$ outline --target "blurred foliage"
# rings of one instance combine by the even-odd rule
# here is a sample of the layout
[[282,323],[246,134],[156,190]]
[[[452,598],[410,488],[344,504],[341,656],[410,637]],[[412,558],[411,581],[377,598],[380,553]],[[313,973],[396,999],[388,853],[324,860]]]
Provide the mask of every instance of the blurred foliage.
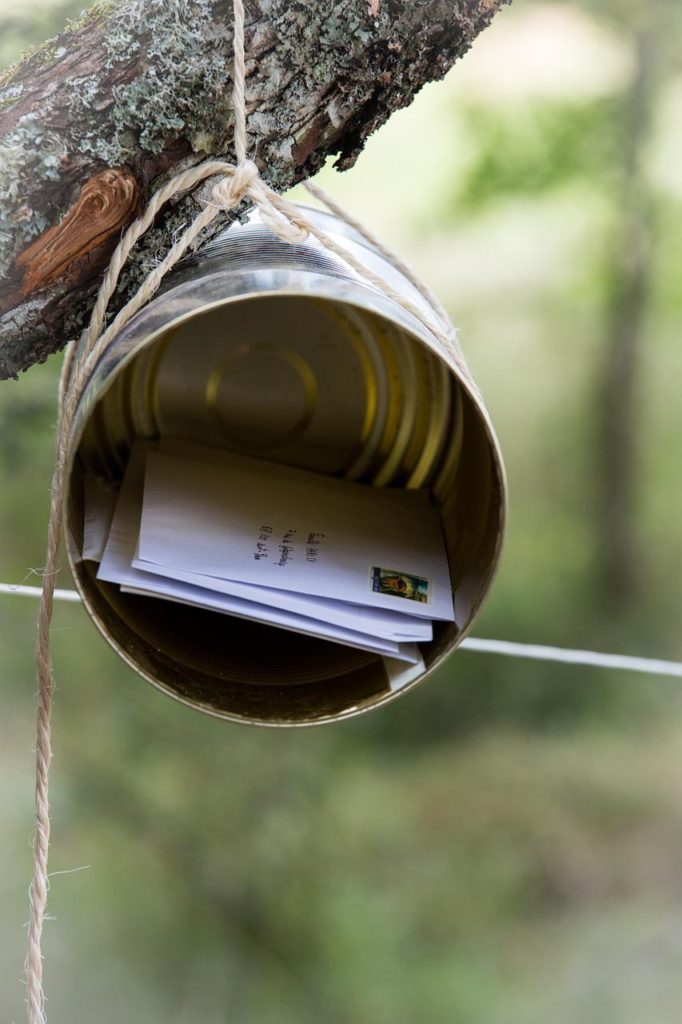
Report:
[[[680,897],[678,884],[681,826],[677,779],[682,722],[678,690],[667,680],[459,653],[424,686],[381,712],[332,728],[286,732],[239,729],[187,711],[137,680],[100,639],[78,606],[59,606],[53,635],[59,684],[55,723],[52,871],[84,870],[53,878],[46,944],[50,1021],[116,1021],[288,1024],[328,1020],[333,1024],[535,1024],[672,1023],[679,1014]],[[476,634],[679,658],[681,459],[682,190],[662,185],[651,169],[657,151],[676,154],[682,91],[678,92],[671,5],[526,3],[500,15],[488,36],[499,41],[498,62],[515,60],[505,32],[539,32],[527,18],[564,17],[534,45],[570,48],[575,19],[628,57],[643,8],[658,13],[667,56],[659,69],[655,111],[673,110],[643,145],[647,184],[658,210],[650,293],[638,367],[641,400],[635,411],[641,444],[635,515],[643,552],[637,601],[627,614],[615,614],[595,588],[595,382],[601,371],[621,202],[629,75],[596,95],[489,95],[454,74],[385,126],[347,180],[351,205],[388,203],[414,261],[452,307],[507,457],[512,507],[506,558]],[[34,604],[0,596],[2,885],[0,889],[0,1011],[18,1021],[31,820]],[[48,508],[58,357],[0,388],[0,580],[21,582],[40,568]],[[21,9],[0,0],[0,60],[6,61],[57,29],[81,5],[37,3]],[[406,145],[432,124],[428,169],[442,174],[426,208],[406,203],[400,177]],[[589,79],[596,65],[575,50],[576,74]],[[487,44],[484,36],[466,59],[470,68]]]
[[91,6],[81,0],[58,0],[44,4],[29,0],[26,4],[8,3],[4,0],[0,5],[0,67],[12,63],[18,55],[29,51],[44,41],[58,34],[69,19],[77,17],[85,7]]
[[537,197],[544,192],[574,183],[577,177],[587,177],[597,187],[608,185],[617,173],[620,144],[622,98],[608,96],[589,103],[536,101],[524,105],[522,116],[514,116],[514,111],[499,111],[480,104],[461,108],[468,139],[476,154],[455,195],[457,209],[473,217],[490,203],[502,202],[513,196]]

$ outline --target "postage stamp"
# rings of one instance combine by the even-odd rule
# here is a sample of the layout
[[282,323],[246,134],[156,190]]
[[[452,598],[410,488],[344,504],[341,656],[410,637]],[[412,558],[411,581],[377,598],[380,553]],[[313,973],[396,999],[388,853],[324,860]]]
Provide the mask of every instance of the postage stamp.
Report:
[[370,578],[372,590],[377,593],[398,597],[422,603],[428,603],[429,597],[429,580],[412,574],[374,566],[371,570]]

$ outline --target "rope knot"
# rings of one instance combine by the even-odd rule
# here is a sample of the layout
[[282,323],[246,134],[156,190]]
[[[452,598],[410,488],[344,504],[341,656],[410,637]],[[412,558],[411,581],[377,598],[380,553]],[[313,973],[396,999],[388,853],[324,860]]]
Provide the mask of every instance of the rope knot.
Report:
[[225,210],[231,210],[237,207],[247,196],[252,188],[260,179],[260,174],[255,162],[250,159],[245,159],[236,166],[231,174],[226,174],[215,186],[212,193],[215,204]]
[[307,240],[310,234],[306,219],[300,215],[295,206],[287,200],[280,199],[269,192],[262,201],[258,203],[262,220],[265,226],[284,242],[291,244],[302,244]]

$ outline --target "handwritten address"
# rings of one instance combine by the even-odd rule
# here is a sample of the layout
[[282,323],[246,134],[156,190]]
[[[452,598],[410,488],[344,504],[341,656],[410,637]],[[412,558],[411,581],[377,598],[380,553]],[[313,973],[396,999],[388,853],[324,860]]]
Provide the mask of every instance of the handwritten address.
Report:
[[311,531],[304,534],[300,540],[297,536],[298,532],[294,527],[286,530],[279,540],[272,525],[262,524],[259,529],[256,538],[253,554],[254,560],[258,561],[272,558],[276,566],[284,567],[295,558],[299,551],[307,563],[315,564],[319,559],[322,544],[326,535],[322,532]]

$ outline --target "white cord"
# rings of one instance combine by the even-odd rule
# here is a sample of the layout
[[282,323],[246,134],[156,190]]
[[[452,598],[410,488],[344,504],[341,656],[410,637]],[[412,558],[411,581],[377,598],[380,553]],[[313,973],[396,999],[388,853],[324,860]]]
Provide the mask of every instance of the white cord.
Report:
[[[488,653],[521,658],[597,667],[677,677],[682,678],[682,662],[591,651],[479,638],[465,638],[460,645],[460,648],[482,653]],[[11,594],[39,598],[42,590],[36,587],[0,584],[0,594]],[[75,590],[57,589],[54,594],[55,599],[70,602],[80,602],[80,596]]]
[[487,639],[467,638],[462,641],[461,648],[484,653],[493,653],[513,657],[565,663],[670,676],[682,677],[682,662],[678,662],[656,659],[575,649],[558,648],[551,646],[519,643]]
[[[5,584],[0,584],[0,594],[11,594],[30,597],[39,598],[42,592],[41,588],[21,585]],[[75,590],[55,589],[54,594],[55,600],[60,600],[70,602],[79,602],[81,599],[79,594]]]

